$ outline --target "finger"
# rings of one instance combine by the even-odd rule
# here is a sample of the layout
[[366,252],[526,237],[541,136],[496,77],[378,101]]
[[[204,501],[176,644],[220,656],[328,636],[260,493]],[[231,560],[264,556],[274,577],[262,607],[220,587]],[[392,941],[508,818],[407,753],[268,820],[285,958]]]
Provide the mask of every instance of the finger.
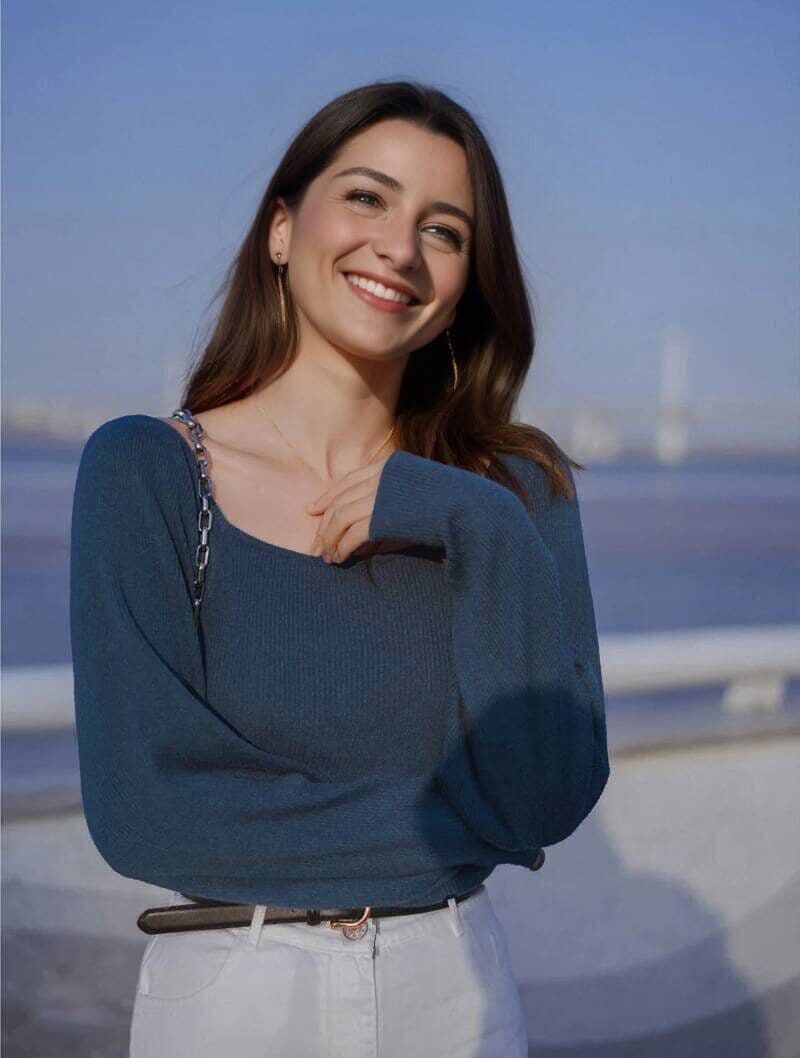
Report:
[[369,519],[365,517],[353,523],[345,532],[325,560],[329,562],[340,563],[349,558],[356,549],[368,540],[368,529]]
[[319,527],[318,532],[321,553],[329,558],[334,555],[340,542],[352,524],[361,518],[365,512],[365,508],[362,502],[356,500],[343,504],[338,500],[336,505],[328,509],[322,517],[323,520]]
[[351,526],[366,521],[368,525],[372,510],[372,488],[363,484],[352,489],[352,498],[345,501],[343,497],[339,497],[334,505],[323,514],[317,532],[317,536],[322,554],[332,556]]
[[317,528],[317,537],[321,540],[323,552],[328,545],[333,546],[352,522],[364,516],[371,507],[374,488],[370,481],[362,482],[351,486],[332,498],[322,513]]
[[351,486],[372,478],[382,469],[382,463],[376,463],[357,468],[349,472],[329,485],[324,492],[306,505],[305,509],[308,513],[317,512],[326,508],[333,499]]

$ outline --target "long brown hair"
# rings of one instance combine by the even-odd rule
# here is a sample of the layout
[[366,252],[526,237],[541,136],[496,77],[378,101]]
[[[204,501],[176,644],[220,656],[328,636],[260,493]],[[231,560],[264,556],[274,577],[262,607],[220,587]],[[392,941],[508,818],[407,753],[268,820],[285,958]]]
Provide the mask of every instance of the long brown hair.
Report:
[[398,396],[394,439],[398,448],[480,473],[512,489],[528,507],[528,499],[513,473],[496,455],[502,451],[539,462],[547,474],[551,495],[575,496],[566,463],[583,470],[540,428],[511,419],[536,346],[534,318],[522,275],[502,178],[488,141],[471,114],[444,93],[415,81],[374,82],[341,94],[316,113],[292,140],[264,193],[251,226],[213,301],[226,294],[212,334],[186,381],[180,404],[195,415],[247,396],[289,367],[299,338],[288,283],[286,289],[288,324],[281,323],[277,272],[268,253],[268,233],[276,199],[279,195],[291,211],[298,208],[310,183],[333,162],[349,138],[382,120],[402,118],[421,128],[449,137],[465,150],[476,206],[475,229],[468,278],[451,331],[459,378],[457,390],[452,393],[452,368],[445,334],[410,354]]

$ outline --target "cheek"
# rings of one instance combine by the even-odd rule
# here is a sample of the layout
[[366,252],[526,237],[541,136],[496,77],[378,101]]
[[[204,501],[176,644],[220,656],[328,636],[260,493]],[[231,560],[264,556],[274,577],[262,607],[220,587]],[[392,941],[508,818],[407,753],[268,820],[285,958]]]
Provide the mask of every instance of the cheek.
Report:
[[295,227],[292,240],[289,270],[289,277],[293,296],[304,305],[312,303],[319,304],[320,296],[331,290],[329,283],[339,261],[352,251],[354,243],[349,227],[338,218],[334,219],[322,209],[315,212],[309,211],[304,217],[302,227]]
[[443,260],[437,262],[432,271],[432,275],[439,302],[451,309],[458,301],[463,293],[466,286],[469,271],[463,262],[454,260]]
[[320,209],[312,220],[313,226],[310,236],[322,252],[334,257],[347,252],[360,244],[368,234],[369,226],[364,217],[345,209],[330,210]]
[[336,255],[346,243],[352,227],[340,211],[332,211],[325,208],[324,203],[314,203],[308,202],[295,225],[292,242],[292,254],[299,261],[312,263],[314,258],[319,259]]

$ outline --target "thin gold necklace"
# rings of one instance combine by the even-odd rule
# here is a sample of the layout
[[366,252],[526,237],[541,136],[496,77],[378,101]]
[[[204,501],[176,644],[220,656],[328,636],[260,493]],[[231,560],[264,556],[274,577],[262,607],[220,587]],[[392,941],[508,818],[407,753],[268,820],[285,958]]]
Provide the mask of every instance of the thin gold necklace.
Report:
[[[282,438],[302,461],[308,466],[323,480],[335,480],[328,478],[324,478],[302,455],[296,447],[285,435],[278,425],[268,414],[258,401],[256,402],[258,407],[269,420]],[[389,440],[395,431],[396,425],[395,423],[386,436],[377,447],[372,450],[364,465],[371,463],[375,456]]]

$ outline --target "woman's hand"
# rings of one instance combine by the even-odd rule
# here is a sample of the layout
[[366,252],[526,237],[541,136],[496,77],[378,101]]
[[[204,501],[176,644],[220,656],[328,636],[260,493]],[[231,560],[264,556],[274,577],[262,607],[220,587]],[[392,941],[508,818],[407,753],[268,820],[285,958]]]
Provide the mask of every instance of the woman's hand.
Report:
[[319,516],[320,520],[312,547],[312,554],[321,555],[326,562],[342,562],[360,546],[369,540],[368,531],[373,511],[381,472],[388,457],[355,469],[329,485],[326,490],[306,506],[306,512],[312,516]]

